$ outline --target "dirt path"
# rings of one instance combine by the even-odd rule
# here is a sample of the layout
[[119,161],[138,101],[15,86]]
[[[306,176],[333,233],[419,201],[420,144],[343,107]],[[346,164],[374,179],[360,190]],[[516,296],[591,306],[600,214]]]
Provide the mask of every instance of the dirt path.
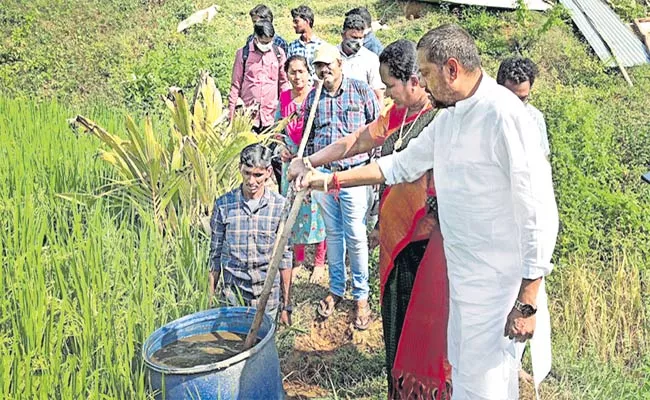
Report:
[[[353,302],[349,297],[339,304],[335,313],[325,321],[317,320],[315,311],[318,301],[328,293],[327,278],[320,284],[309,283],[310,269],[302,268],[298,273],[293,288],[293,325],[291,329],[280,327],[277,339],[283,375],[283,383],[288,399],[348,398],[353,399],[384,399],[386,394],[383,333],[380,315],[373,311],[373,320],[368,330],[361,332],[353,328]],[[570,399],[562,391],[557,381],[548,378],[542,386],[541,399]],[[535,395],[532,383],[520,381],[520,399],[525,400],[535,400]],[[311,255],[308,246],[307,257],[307,266]]]
[[[381,318],[377,315],[373,315],[373,320],[368,330],[361,332],[353,329],[353,314],[354,304],[351,299],[346,299],[339,304],[334,314],[324,321],[316,317],[315,309],[319,299],[328,293],[327,279],[321,284],[309,284],[309,270],[303,269],[298,274],[293,290],[294,305],[293,320],[293,329],[281,331],[279,336],[285,335],[280,345],[282,368],[284,375],[284,386],[289,399],[331,398],[336,390],[347,391],[346,384],[367,379],[375,381],[378,387],[385,377],[381,372],[384,357]],[[357,376],[353,368],[345,368],[347,365],[372,364],[367,372],[379,372],[379,376],[371,376],[362,372],[361,376]]]

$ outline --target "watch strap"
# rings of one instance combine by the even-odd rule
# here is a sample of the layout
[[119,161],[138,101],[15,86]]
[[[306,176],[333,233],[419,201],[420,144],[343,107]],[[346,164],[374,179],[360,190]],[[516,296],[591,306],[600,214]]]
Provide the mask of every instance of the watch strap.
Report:
[[532,305],[524,303],[516,299],[515,301],[514,308],[526,316],[526,317],[531,316],[535,314],[537,310],[537,308]]

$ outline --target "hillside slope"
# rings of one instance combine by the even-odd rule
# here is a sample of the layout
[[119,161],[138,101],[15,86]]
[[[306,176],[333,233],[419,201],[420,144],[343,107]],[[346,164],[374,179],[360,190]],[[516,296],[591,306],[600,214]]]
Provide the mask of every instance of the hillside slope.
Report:
[[[554,259],[556,270],[549,281],[554,329],[554,383],[569,398],[599,399],[604,398],[628,399],[650,398],[650,356],[646,355],[650,341],[650,329],[647,316],[650,311],[650,264],[650,185],[642,185],[639,178],[650,164],[650,66],[628,70],[636,86],[629,89],[618,71],[603,68],[561,7],[544,14],[524,11],[506,12],[474,8],[389,1],[363,2],[376,17],[381,17],[391,27],[377,34],[385,44],[404,37],[416,40],[430,28],[446,22],[458,22],[476,38],[487,73],[495,75],[500,60],[518,52],[537,61],[541,71],[531,102],[546,114],[552,153],[551,159],[562,227]],[[67,111],[99,105],[137,113],[160,110],[159,98],[171,84],[191,89],[201,68],[211,70],[222,92],[228,91],[233,56],[251,30],[248,10],[258,3],[252,0],[222,2],[220,12],[210,24],[193,27],[187,33],[176,34],[176,24],[196,10],[212,4],[208,1],[174,0],[109,0],[33,1],[5,0],[0,8],[0,89],[4,97],[55,98],[69,104]],[[353,5],[345,0],[331,0],[327,2],[305,1],[316,11],[316,32],[325,39],[336,44],[345,11]],[[274,0],[266,2],[275,12],[277,30],[284,38],[293,38],[289,10],[303,2]],[[630,0],[614,2],[617,10],[627,18],[648,13],[648,7]],[[419,16],[415,19],[405,18],[405,12]],[[346,384],[344,380],[331,383],[336,386]]]

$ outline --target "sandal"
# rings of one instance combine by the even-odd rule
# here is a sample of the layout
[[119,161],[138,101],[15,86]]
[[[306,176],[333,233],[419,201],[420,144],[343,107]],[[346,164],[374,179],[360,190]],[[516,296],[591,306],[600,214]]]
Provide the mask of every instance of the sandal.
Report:
[[319,304],[317,308],[317,312],[322,318],[326,319],[330,317],[334,312],[337,305],[341,302],[342,298],[331,293],[319,302]]
[[354,323],[354,327],[358,330],[362,331],[368,329],[371,322],[371,317],[372,313],[368,302],[366,301],[362,306],[358,300],[357,302],[356,317]]

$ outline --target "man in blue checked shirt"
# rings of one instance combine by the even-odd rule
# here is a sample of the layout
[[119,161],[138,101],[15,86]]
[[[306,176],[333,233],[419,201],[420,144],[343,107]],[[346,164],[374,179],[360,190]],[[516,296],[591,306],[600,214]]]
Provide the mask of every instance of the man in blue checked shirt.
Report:
[[313,66],[313,60],[315,51],[324,41],[315,35],[313,31],[314,21],[314,12],[307,6],[301,5],[291,10],[291,14],[293,19],[293,24],[295,33],[301,35],[288,45],[287,59],[295,55],[299,55],[305,57],[308,62],[308,66],[312,82],[314,82],[316,78]]
[[[314,192],[312,195],[322,208],[326,227],[330,285],[330,293],[320,302],[317,311],[323,318],[329,317],[344,295],[346,284],[345,255],[347,250],[349,254],[352,276],[352,295],[356,305],[356,318],[353,326],[360,330],[367,329],[370,323],[371,315],[368,303],[368,244],[365,218],[368,207],[369,186],[353,188],[345,188],[333,193]],[[316,107],[312,131],[304,133],[309,135],[308,155],[325,147],[343,137],[353,133],[378,117],[380,108],[375,94],[367,83],[344,76],[342,72],[342,57],[337,47],[324,43],[315,52],[314,65],[318,78],[323,81],[323,89],[319,99],[315,99],[315,90],[310,93],[304,103],[304,115],[306,121],[312,107]],[[365,153],[323,166],[325,172],[334,173],[368,163],[370,157]]]
[[[243,149],[240,155],[240,171],[243,181],[240,187],[222,196],[216,200],[211,221],[212,234],[211,239],[209,284],[211,300],[217,283],[223,277],[223,283],[219,297],[221,303],[231,306],[245,305],[255,307],[262,290],[271,258],[275,239],[286,200],[279,194],[268,189],[265,185],[272,173],[271,161],[272,151],[261,144],[252,144]],[[273,290],[266,307],[266,312],[275,318],[279,308],[281,312],[280,322],[291,325],[291,309],[290,296],[292,254],[288,245],[284,250],[279,276],[274,283]],[[280,296],[280,282],[282,287],[282,296]]]

